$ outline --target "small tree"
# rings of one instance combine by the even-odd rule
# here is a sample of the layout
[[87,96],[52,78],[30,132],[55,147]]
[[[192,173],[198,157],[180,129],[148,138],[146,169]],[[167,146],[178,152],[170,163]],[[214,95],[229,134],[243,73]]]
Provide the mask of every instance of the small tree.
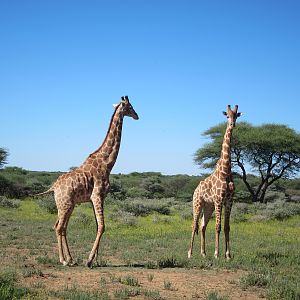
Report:
[[126,191],[123,187],[121,181],[120,181],[116,179],[111,179],[110,182],[110,189],[109,191],[112,196],[114,200],[125,200],[126,196]]
[[[236,171],[245,184],[254,201],[264,202],[266,192],[269,186],[281,178],[291,178],[299,172],[300,160],[300,135],[286,125],[274,124],[267,124],[259,126],[254,126],[245,122],[238,124],[233,134],[231,145],[231,158],[233,171]],[[211,138],[212,142],[206,145],[195,153],[195,162],[205,168],[212,168],[219,157],[226,125],[222,123],[207,130],[203,135]],[[260,180],[259,184],[255,186],[251,185],[248,179],[249,172],[248,170],[252,171],[255,175],[259,176]]]
[[146,190],[147,196],[149,198],[159,198],[163,197],[163,194],[165,190],[164,186],[162,185],[160,177],[156,176],[152,176],[150,177],[146,177],[143,181],[142,180],[141,187]]
[[0,148],[0,168],[2,168],[4,164],[6,164],[7,163],[8,151],[3,148]]

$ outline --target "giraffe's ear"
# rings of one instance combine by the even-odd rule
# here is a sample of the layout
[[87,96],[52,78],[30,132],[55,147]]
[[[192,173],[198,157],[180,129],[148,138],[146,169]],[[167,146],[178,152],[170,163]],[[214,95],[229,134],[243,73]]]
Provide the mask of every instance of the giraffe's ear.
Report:
[[239,117],[243,115],[243,113],[242,112],[238,112],[237,115],[237,117]]
[[118,104],[113,104],[113,107],[116,108],[118,107]]
[[227,112],[223,111],[223,115],[227,116]]

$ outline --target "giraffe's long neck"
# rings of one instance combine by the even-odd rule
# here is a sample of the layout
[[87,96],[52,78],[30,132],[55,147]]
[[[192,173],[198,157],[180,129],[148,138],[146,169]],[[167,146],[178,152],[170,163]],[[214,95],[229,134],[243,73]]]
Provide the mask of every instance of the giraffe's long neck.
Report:
[[103,143],[100,148],[99,155],[100,157],[107,166],[109,172],[110,172],[114,165],[116,161],[119,151],[121,140],[123,121],[123,114],[121,113],[119,108],[116,108],[116,109],[112,117],[110,125],[106,136]]
[[86,162],[87,164],[91,164],[97,169],[104,170],[109,173],[113,167],[116,161],[119,151],[121,140],[122,129],[123,123],[123,115],[120,109],[119,105],[115,110],[110,122],[110,124],[105,138],[101,146],[94,152],[90,155]]
[[222,147],[221,156],[218,162],[218,169],[220,173],[220,177],[227,177],[231,172],[231,140],[233,129],[233,127],[228,125],[223,139]]

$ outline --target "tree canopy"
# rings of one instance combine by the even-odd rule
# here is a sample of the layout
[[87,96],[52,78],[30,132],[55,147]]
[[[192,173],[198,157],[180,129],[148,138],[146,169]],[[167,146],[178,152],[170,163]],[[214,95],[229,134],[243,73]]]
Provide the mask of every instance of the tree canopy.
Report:
[[[290,178],[294,176],[299,172],[300,160],[300,135],[294,130],[285,125],[277,124],[265,124],[258,127],[246,122],[240,122],[236,127],[233,133],[231,145],[231,154],[232,168],[236,173],[244,182],[254,201],[258,201],[263,202],[267,188],[277,180],[281,178]],[[220,155],[223,138],[226,128],[226,123],[221,123],[205,131],[203,135],[210,138],[211,142],[205,145],[195,153],[194,161],[204,168],[213,168],[215,165]],[[260,182],[258,186],[251,186],[247,179],[249,172],[260,177]]]
[[0,147],[0,168],[5,164],[7,163],[8,151],[3,148]]

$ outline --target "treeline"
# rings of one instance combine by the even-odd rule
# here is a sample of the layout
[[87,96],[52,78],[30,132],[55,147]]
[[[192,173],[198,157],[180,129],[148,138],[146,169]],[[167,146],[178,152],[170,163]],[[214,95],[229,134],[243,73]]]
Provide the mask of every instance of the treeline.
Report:
[[[191,201],[193,193],[200,180],[206,176],[172,175],[163,175],[158,172],[144,172],[142,173],[134,172],[129,174],[111,174],[110,179],[111,186],[108,200],[115,200],[122,201],[128,198],[143,198],[150,199],[173,198],[178,201],[185,202]],[[38,172],[25,170],[17,167],[7,167],[0,170],[0,194],[7,197],[21,199],[44,191],[49,188],[54,181],[63,173],[59,172]],[[272,187],[266,196],[266,201],[272,201],[276,198],[285,198],[288,200],[300,201],[300,179],[282,179]],[[234,181],[236,186],[235,201],[240,202],[252,202],[251,196],[241,179],[236,177]],[[249,179],[254,185],[259,183],[259,178],[250,175]]]

